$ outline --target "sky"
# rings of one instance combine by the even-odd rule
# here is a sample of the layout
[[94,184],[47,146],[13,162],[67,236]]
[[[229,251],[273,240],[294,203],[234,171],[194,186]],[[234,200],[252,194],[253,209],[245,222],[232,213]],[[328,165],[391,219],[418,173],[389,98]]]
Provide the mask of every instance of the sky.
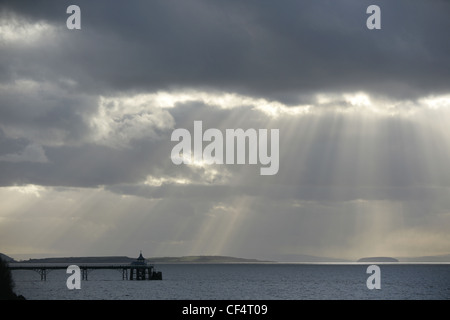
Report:
[[[334,1],[204,0],[170,1],[37,1],[0,1],[0,251],[17,259],[58,256],[137,256],[140,250],[147,257],[199,255],[226,255],[256,259],[289,260],[301,254],[353,260],[368,256],[408,257],[450,253],[450,96],[450,2],[444,0]],[[260,175],[260,164],[209,164],[202,162],[174,165],[170,153],[177,143],[171,140],[172,131],[181,127],[193,132],[194,121],[202,121],[203,129],[279,129],[279,171],[273,175]],[[81,9],[81,29],[68,29],[66,8],[73,3]],[[366,8],[373,4],[380,6],[381,29],[368,29]]]

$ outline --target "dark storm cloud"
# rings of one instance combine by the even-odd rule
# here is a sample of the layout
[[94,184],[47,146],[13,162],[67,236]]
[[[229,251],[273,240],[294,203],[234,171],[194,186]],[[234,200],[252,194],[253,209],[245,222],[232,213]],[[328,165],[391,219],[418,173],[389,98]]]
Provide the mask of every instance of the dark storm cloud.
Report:
[[158,147],[149,143],[142,143],[137,147],[125,150],[119,150],[105,146],[90,144],[86,144],[82,146],[63,147],[45,147],[48,163],[17,163],[9,161],[1,161],[2,173],[0,177],[0,185],[33,184],[51,186],[97,187],[101,185],[109,185],[119,183],[135,183],[143,180],[146,174],[150,174],[161,165],[161,160],[156,157],[160,153]]
[[[363,90],[394,97],[417,96],[446,91],[450,84],[450,48],[446,33],[450,28],[450,3],[445,1],[326,1],[169,1],[90,2],[77,1],[82,10],[82,30],[78,32],[61,30],[58,48],[48,56],[22,61],[25,65],[39,63],[48,74],[62,72],[75,78],[85,90],[154,90],[183,87],[208,88],[269,97],[290,102],[317,91],[326,92]],[[36,1],[30,3],[2,2],[2,7],[33,21],[45,20],[64,29],[66,16],[65,9],[70,2]],[[378,4],[382,10],[382,30],[369,31],[365,25],[368,16],[365,11],[370,4]],[[28,76],[28,71],[24,68],[22,76]]]
[[[195,89],[213,92],[227,91],[281,100],[288,103],[308,102],[315,93],[365,90],[374,96],[381,95],[413,101],[415,97],[449,90],[449,45],[444,31],[450,29],[448,1],[377,1],[382,10],[382,30],[370,31],[365,27],[367,1],[168,1],[93,2],[79,1],[82,12],[82,29],[76,32],[65,28],[67,1],[1,2],[3,21],[14,19],[22,23],[49,23],[56,28],[37,41],[3,41],[0,67],[3,71],[0,104],[2,185],[25,184],[88,187],[115,185],[113,191],[149,197],[182,194],[187,197],[207,194],[212,198],[240,194],[269,194],[274,198],[354,200],[359,197],[376,199],[407,197],[417,191],[397,191],[417,183],[447,185],[450,180],[446,170],[432,178],[423,169],[439,171],[448,160],[447,152],[436,145],[427,146],[428,156],[416,151],[425,147],[424,141],[430,141],[440,136],[415,123],[401,120],[378,119],[376,137],[363,135],[360,129],[363,124],[356,118],[335,115],[332,111],[337,108],[350,108],[349,102],[339,97],[331,105],[321,104],[331,114],[298,118],[291,122],[285,119],[270,122],[270,128],[299,127],[298,134],[282,132],[279,175],[263,179],[269,191],[255,187],[260,179],[255,166],[228,166],[215,176],[200,168],[173,165],[169,160],[171,127],[156,128],[153,122],[163,118],[158,114],[147,122],[140,120],[142,115],[155,116],[152,106],[135,112],[112,113],[108,115],[111,132],[100,138],[91,120],[99,114],[99,96],[126,92],[152,92],[165,89]],[[191,129],[194,120],[203,119],[205,127],[224,129],[239,125],[244,128],[268,128],[267,119],[249,106],[226,110],[209,106],[200,101],[177,104],[165,114],[179,127]],[[141,186],[147,176],[188,179],[192,184],[183,185]],[[219,186],[207,192],[205,183],[219,182],[244,187],[232,189]],[[127,129],[136,127],[139,134],[146,125],[152,132],[140,135]],[[307,134],[314,122],[314,133],[304,140],[302,134]],[[27,161],[31,154],[40,155],[40,161]],[[426,140],[418,140],[418,131],[425,134]]]
[[3,156],[9,154],[17,153],[21,150],[26,147],[26,145],[30,142],[25,139],[21,138],[22,139],[13,139],[8,137],[0,127],[0,156]]
[[22,136],[43,142],[52,143],[70,143],[82,141],[88,132],[88,125],[86,121],[97,110],[98,98],[94,96],[79,94],[62,82],[50,83],[44,82],[26,82],[7,85],[0,89],[0,120],[0,124],[16,131],[20,131]]

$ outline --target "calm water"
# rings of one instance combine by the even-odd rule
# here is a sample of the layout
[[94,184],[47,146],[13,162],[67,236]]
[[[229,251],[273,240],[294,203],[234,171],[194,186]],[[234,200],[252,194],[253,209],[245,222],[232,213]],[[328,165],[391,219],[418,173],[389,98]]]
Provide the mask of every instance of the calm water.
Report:
[[398,299],[407,300],[450,299],[450,264],[378,264],[381,270],[381,289],[368,290],[366,281],[370,274],[365,273],[368,265],[358,264],[201,264],[162,264],[155,267],[163,273],[163,281],[124,281],[120,272],[115,270],[96,270],[89,272],[89,281],[82,281],[80,290],[68,290],[66,286],[67,274],[62,270],[55,270],[47,274],[47,281],[41,281],[38,273],[32,271],[16,270],[12,272],[15,283],[15,293],[24,295],[28,299],[48,300],[52,299],[73,300],[93,299],[120,300],[130,299],[139,300],[186,300],[190,299],[263,300],[346,299],[380,299],[385,300]]

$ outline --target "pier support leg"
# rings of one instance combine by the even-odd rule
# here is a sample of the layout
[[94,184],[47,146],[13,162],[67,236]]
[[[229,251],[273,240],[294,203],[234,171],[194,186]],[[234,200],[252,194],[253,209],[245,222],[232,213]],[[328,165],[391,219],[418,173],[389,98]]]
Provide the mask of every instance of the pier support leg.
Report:
[[88,270],[84,268],[82,270],[81,268],[82,274],[82,280],[86,280],[87,282],[88,278]]
[[40,269],[41,281],[46,281],[46,276],[47,270],[45,268],[41,268],[43,269]]

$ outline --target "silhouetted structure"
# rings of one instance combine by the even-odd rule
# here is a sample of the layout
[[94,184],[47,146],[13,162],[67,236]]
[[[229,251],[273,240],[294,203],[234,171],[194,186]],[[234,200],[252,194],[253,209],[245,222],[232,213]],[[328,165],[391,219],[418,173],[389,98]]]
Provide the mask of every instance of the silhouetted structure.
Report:
[[26,299],[21,295],[17,296],[13,291],[14,285],[11,272],[8,266],[8,263],[5,261],[0,257],[0,300],[9,300]]
[[153,271],[153,266],[147,264],[144,257],[143,258],[142,253],[141,251],[139,256],[136,260],[131,263],[130,274],[129,280],[162,280],[162,273]]

